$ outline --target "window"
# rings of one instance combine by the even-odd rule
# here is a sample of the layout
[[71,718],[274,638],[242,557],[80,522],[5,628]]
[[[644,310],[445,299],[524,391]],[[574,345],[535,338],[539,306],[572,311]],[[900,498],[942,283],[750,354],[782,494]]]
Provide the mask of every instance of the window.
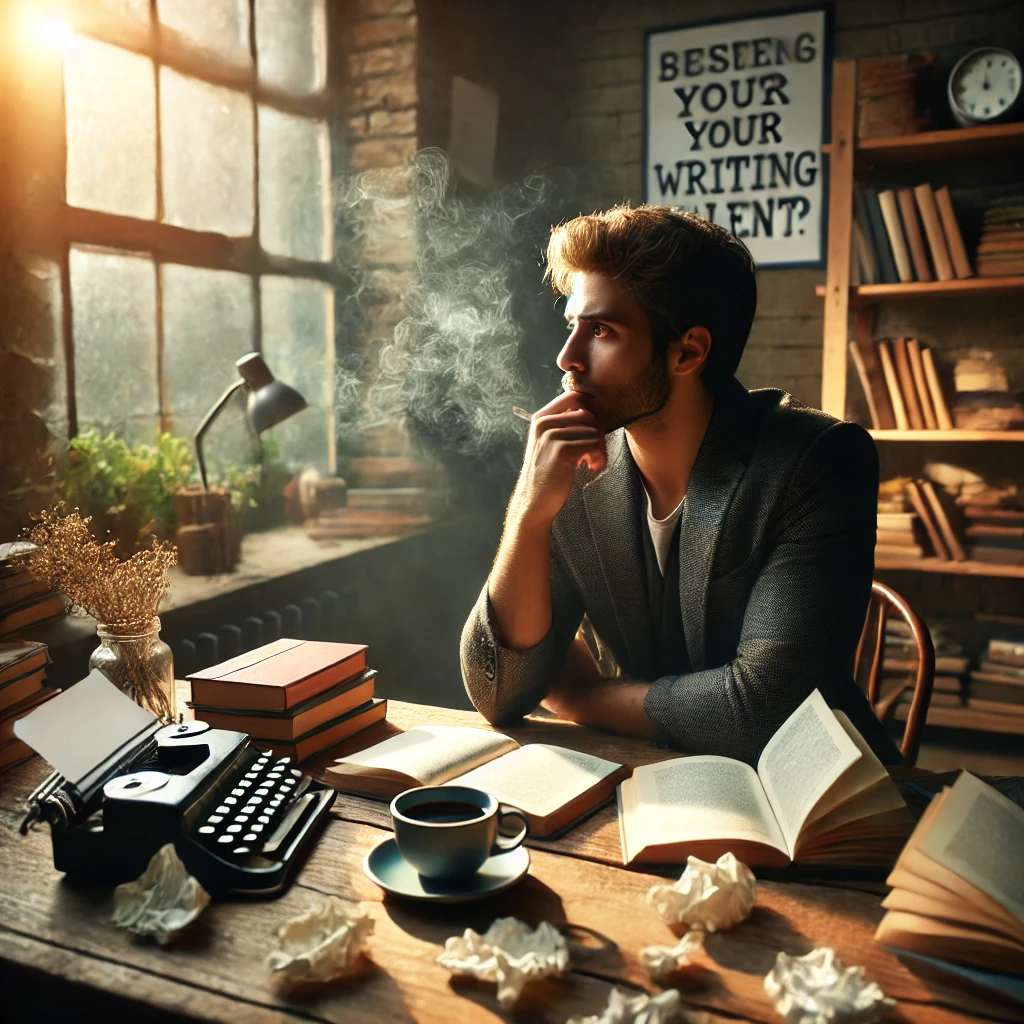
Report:
[[[207,409],[236,377],[233,361],[249,350],[261,350],[275,374],[301,391],[312,408],[273,431],[284,456],[333,472],[334,291],[342,280],[334,256],[327,84],[325,0],[90,0],[78,3],[63,60],[66,163],[62,245],[69,430],[110,429],[133,441],[152,440],[159,428],[190,437]],[[210,433],[211,456],[241,462],[252,450],[241,416],[224,415]]]

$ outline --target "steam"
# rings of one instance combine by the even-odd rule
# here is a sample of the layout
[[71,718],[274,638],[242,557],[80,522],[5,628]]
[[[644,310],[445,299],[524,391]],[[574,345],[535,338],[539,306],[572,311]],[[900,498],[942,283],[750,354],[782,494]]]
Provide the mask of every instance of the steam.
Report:
[[[503,462],[521,448],[524,426],[511,413],[512,406],[536,407],[538,394],[554,394],[557,372],[552,365],[559,345],[553,326],[550,295],[543,286],[537,259],[553,218],[551,182],[537,176],[488,194],[461,194],[451,160],[440,150],[423,150],[403,169],[367,172],[353,180],[343,195],[342,223],[355,224],[353,241],[369,259],[345,312],[365,324],[368,310],[386,327],[362,355],[340,363],[336,389],[337,415],[344,431],[404,420],[417,446],[429,456]],[[380,294],[402,278],[402,257],[414,260],[416,275],[409,275],[402,318],[380,301]]]

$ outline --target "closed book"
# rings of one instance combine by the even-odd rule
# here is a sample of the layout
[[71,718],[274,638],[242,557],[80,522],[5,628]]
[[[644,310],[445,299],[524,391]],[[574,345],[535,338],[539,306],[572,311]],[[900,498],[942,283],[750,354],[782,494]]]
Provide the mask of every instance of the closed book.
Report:
[[916,187],[914,191],[935,269],[937,281],[952,280],[954,273],[934,194],[929,183],[925,183]]
[[50,593],[40,597],[32,597],[16,605],[0,611],[0,636],[4,636],[62,614],[65,609],[65,599],[61,594]]
[[340,716],[325,723],[291,741],[268,740],[252,736],[252,741],[263,751],[271,750],[278,756],[288,756],[297,762],[301,762],[352,736],[385,718],[388,700],[382,698],[374,698]]
[[49,592],[49,588],[41,581],[27,573],[19,573],[1,582],[0,587],[0,609],[5,609],[12,606],[20,604],[29,599]]
[[190,703],[196,718],[208,723],[211,727],[247,733],[254,738],[291,741],[367,702],[374,694],[376,670],[368,669],[356,678],[341,683],[283,712],[223,709]]
[[915,545],[919,543],[919,536],[913,529],[905,530],[899,530],[878,528],[876,532],[876,543],[887,545]]
[[869,237],[859,220],[855,218],[852,227],[852,233],[853,251],[856,258],[853,262],[858,269],[861,284],[873,284],[877,282],[878,274],[876,259]]
[[909,429],[909,423],[904,402],[891,353],[886,342],[880,341],[878,345],[878,352],[895,420],[896,429],[903,430]]
[[[961,673],[966,672],[969,666],[969,661],[968,657],[946,656],[935,656],[935,669],[937,673]],[[908,659],[886,658],[884,664],[886,670],[893,670],[912,671],[916,670],[917,664],[916,659]],[[941,677],[936,675],[936,679]]]
[[916,544],[910,545],[898,545],[876,544],[875,551],[876,558],[899,558],[916,559],[924,557],[924,550],[921,546]]
[[1024,665],[1024,643],[993,638],[989,642],[986,654],[989,659],[1002,663],[1014,665]]
[[907,341],[907,353],[914,385],[924,422],[925,429],[936,430],[938,425],[925,375],[921,347],[917,339],[910,337]]
[[918,281],[927,282],[934,280],[928,260],[924,237],[922,233],[913,192],[911,188],[900,188],[897,194],[904,229],[916,278]]
[[1003,715],[1020,716],[1024,719],[1024,704],[1019,704],[1002,701],[994,701],[986,699],[968,696],[966,704],[970,709]]
[[38,642],[22,640],[0,642],[0,685],[12,679],[18,678],[50,663],[50,658],[46,644]]
[[284,711],[337,684],[361,674],[366,668],[366,645],[311,641],[283,638],[223,663],[190,675],[193,703],[210,707]]
[[41,687],[24,699],[0,712],[0,743],[6,742],[14,738],[14,723],[45,702],[61,692],[59,688]]
[[924,348],[921,353],[925,377],[934,409],[938,428],[945,430],[953,430],[953,422],[941,386],[935,366],[933,355],[930,349]]
[[1020,705],[1024,704],[1024,686],[1004,683],[983,681],[972,678],[969,689],[969,696],[973,698],[995,701]]
[[877,527],[880,531],[884,529],[893,530],[912,530],[919,521],[917,514],[912,512],[888,513],[878,512],[877,517]]
[[933,483],[928,480],[923,479],[918,481],[918,486],[932,512],[934,520],[940,531],[953,560],[962,561],[966,559],[966,555],[953,527],[945,505]]
[[8,680],[0,685],[0,710],[5,710],[16,705],[43,687],[45,679],[45,670],[37,669],[24,675]]
[[877,191],[867,187],[863,192],[869,221],[871,228],[871,234],[878,258],[882,276],[882,282],[887,283],[898,283],[899,279],[894,260],[891,246],[883,219]]
[[950,255],[951,262],[957,278],[967,278],[973,276],[973,270],[968,257],[954,209],[948,187],[944,186],[935,191],[935,199]]
[[951,560],[951,554],[935,521],[931,509],[916,481],[908,481],[906,487],[907,493],[927,533],[936,555],[940,560],[947,561]]
[[883,371],[876,346],[871,342],[861,344],[855,341],[850,343],[851,354],[867,400],[874,429],[894,429],[896,425]]
[[1012,524],[1003,525],[973,523],[966,528],[966,535],[970,538],[998,538],[1024,540],[1024,525],[1019,526]]
[[919,400],[910,365],[906,338],[896,338],[892,343],[893,359],[900,390],[903,398],[910,429],[920,430],[925,428]]
[[1024,526],[1024,510],[993,508],[975,505],[968,505],[964,507],[964,516],[971,520],[977,520],[993,524],[1008,524]]
[[989,564],[1024,565],[1024,550],[991,546],[976,545],[970,548],[970,559],[977,561],[985,562]]
[[909,250],[905,240],[895,193],[889,189],[878,193],[878,198],[881,214],[892,252],[898,278],[902,282],[911,282],[914,278]]
[[1011,668],[982,660],[981,666],[971,673],[971,681],[1003,683],[1011,685],[1024,686],[1024,676],[1016,675]]

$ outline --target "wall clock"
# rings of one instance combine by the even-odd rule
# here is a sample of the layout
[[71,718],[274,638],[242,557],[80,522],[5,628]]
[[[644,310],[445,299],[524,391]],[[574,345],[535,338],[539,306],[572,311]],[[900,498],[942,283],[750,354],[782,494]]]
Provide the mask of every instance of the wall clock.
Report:
[[970,52],[958,61],[950,74],[947,93],[951,111],[957,123],[963,126],[983,125],[1008,119],[1019,109],[1022,95],[1022,73],[1021,64],[1017,57],[1007,50],[995,47],[981,47]]

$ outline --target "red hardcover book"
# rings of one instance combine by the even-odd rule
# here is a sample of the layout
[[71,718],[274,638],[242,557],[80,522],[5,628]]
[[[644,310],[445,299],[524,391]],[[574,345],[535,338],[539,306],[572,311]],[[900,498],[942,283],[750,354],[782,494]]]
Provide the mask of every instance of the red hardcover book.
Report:
[[223,663],[190,675],[193,703],[213,707],[283,711],[344,681],[359,675],[366,669],[366,645],[309,641],[283,638]]

